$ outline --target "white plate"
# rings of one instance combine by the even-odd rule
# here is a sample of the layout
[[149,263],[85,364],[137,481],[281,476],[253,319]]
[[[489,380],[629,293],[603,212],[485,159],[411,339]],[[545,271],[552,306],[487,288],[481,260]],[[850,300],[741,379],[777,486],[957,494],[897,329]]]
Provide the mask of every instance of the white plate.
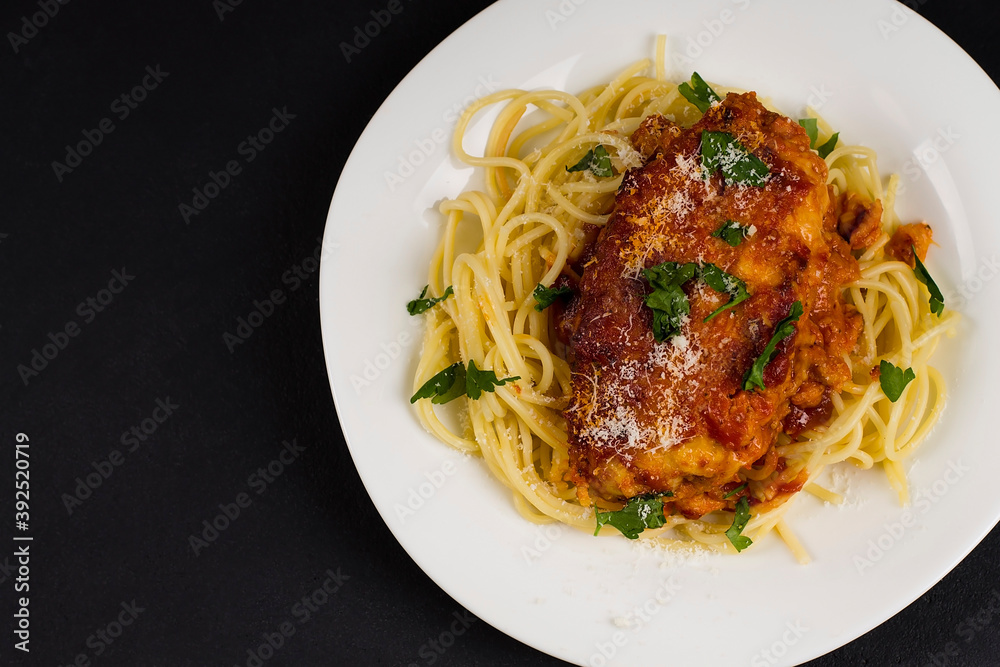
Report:
[[[889,0],[803,3],[799,0],[749,0],[704,2],[621,0],[502,0],[473,19],[434,50],[404,79],[373,118],[344,169],[330,209],[321,276],[321,313],[327,366],[341,423],[361,478],[390,530],[421,568],[458,602],[500,630],[538,649],[581,665],[800,663],[842,645],[891,617],[938,581],[973,548],[1000,518],[994,423],[1000,350],[989,338],[1000,326],[996,254],[1000,246],[995,218],[998,138],[990,129],[1000,117],[1000,93],[962,49],[910,10]],[[808,103],[818,107],[845,139],[877,148],[883,172],[899,171],[908,187],[898,209],[904,220],[930,220],[938,243],[928,263],[951,307],[965,312],[960,338],[943,344],[935,359],[953,391],[941,423],[919,452],[909,478],[917,499],[909,510],[900,508],[880,471],[852,474],[848,507],[833,508],[803,495],[791,511],[791,522],[815,561],[801,567],[773,537],[743,555],[688,560],[640,548],[624,539],[596,539],[572,530],[537,528],[518,517],[509,495],[478,460],[458,455],[422,430],[407,404],[421,332],[421,318],[407,316],[404,306],[426,282],[426,267],[441,232],[435,204],[462,191],[472,172],[451,158],[447,142],[458,110],[473,97],[501,87],[552,87],[575,92],[605,80],[634,60],[652,55],[656,33],[669,34],[670,77],[685,80],[694,68],[711,81],[758,91],[794,117]],[[481,151],[484,122],[466,146]]]

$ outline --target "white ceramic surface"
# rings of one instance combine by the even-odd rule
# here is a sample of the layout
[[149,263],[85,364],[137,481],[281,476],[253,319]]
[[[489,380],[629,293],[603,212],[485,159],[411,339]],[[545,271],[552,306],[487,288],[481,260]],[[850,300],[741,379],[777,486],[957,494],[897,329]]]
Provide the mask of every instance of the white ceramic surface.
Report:
[[[890,618],[937,582],[975,546],[1000,518],[994,417],[1000,348],[989,339],[1000,326],[996,254],[1000,246],[994,202],[1000,141],[991,129],[1000,115],[1000,91],[959,47],[912,11],[891,1],[736,0],[693,3],[676,0],[502,0],[476,17],[438,46],[403,80],[375,115],[343,170],[329,213],[321,278],[321,313],[327,365],[341,423],[361,478],[388,527],[420,567],[458,602],[505,633],[559,658],[586,665],[795,664],[833,650]],[[441,231],[435,204],[464,190],[473,173],[452,159],[448,145],[457,112],[472,97],[505,87],[579,89],[604,81],[632,61],[652,56],[657,33],[668,34],[669,76],[680,81],[696,70],[709,80],[767,95],[790,116],[817,105],[845,140],[875,147],[883,172],[899,171],[907,188],[897,208],[904,220],[928,219],[939,243],[927,263],[947,297],[947,306],[965,314],[959,338],[944,342],[935,359],[952,391],[944,417],[909,469],[915,503],[902,509],[879,471],[851,472],[847,507],[831,507],[803,495],[790,511],[791,522],[815,562],[801,567],[774,537],[739,556],[687,558],[643,548],[624,539],[600,539],[555,527],[541,529],[519,518],[508,494],[479,460],[458,455],[421,430],[407,403],[421,335],[421,317],[409,318],[404,307],[426,282],[426,266]],[[465,146],[481,152],[486,115]]]

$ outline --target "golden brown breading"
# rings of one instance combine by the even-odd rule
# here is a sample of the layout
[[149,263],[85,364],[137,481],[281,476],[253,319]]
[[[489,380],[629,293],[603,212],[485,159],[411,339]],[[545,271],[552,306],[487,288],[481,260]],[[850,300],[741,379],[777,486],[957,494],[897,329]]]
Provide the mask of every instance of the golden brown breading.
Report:
[[895,231],[885,249],[887,255],[905,263],[915,269],[914,248],[921,262],[925,260],[930,244],[934,241],[931,227],[925,223],[917,223],[902,225]]
[[[831,210],[826,164],[811,150],[804,130],[794,121],[766,110],[752,93],[731,95],[711,108],[694,127],[684,130],[664,120],[646,120],[632,141],[649,160],[644,167],[627,172],[617,195],[614,215],[597,240],[575,296],[563,314],[573,369],[573,400],[567,412],[573,478],[584,501],[593,495],[613,501],[653,492],[673,492],[665,507],[693,518],[736,503],[721,496],[739,483],[738,472],[766,481],[767,500],[796,492],[805,480],[804,471],[787,469],[772,448],[780,431],[795,432],[829,416],[829,395],[851,377],[842,355],[854,349],[860,329],[860,316],[842,301],[842,285],[858,278],[858,267],[845,240],[823,225]],[[702,321],[730,298],[697,279],[684,285],[692,309],[678,336],[658,344],[652,335],[652,311],[643,304],[650,289],[641,271],[666,261],[711,263],[746,282],[751,298],[707,322]],[[725,183],[719,172],[702,179],[700,145],[702,130],[728,131],[771,169],[764,187]],[[766,390],[743,391],[743,378],[796,300],[806,309],[795,334],[778,345],[778,355],[765,369]],[[750,235],[736,248],[710,235],[729,219],[748,227]]]
[[836,201],[837,230],[841,237],[848,241],[852,249],[863,249],[871,245],[878,239],[882,232],[882,219],[883,209],[880,199],[873,202],[864,200],[854,192],[848,192],[839,196]]

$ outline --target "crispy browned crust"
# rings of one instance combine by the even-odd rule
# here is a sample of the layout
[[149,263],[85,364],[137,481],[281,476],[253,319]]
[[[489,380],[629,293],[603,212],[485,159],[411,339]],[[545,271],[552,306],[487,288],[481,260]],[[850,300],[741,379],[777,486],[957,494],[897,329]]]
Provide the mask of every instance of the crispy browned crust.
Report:
[[[851,377],[842,355],[854,349],[861,326],[859,315],[842,301],[842,286],[858,277],[858,264],[832,224],[826,164],[810,148],[805,131],[794,121],[764,109],[753,93],[729,96],[686,131],[664,120],[645,120],[632,142],[650,161],[624,176],[612,218],[595,243],[575,296],[562,318],[573,368],[573,400],[565,415],[569,423],[572,477],[585,501],[593,497],[613,501],[653,492],[673,492],[666,508],[693,518],[734,504],[737,498],[723,499],[722,495],[739,484],[739,473],[765,481],[765,501],[783,497],[800,489],[806,473],[788,468],[772,449],[779,432],[799,430],[829,415],[829,396]],[[704,318],[730,298],[695,280],[686,285],[692,312],[679,337],[656,344],[651,331],[652,313],[642,302],[649,290],[640,270],[665,262],[709,262],[746,282],[751,298],[705,324]],[[725,184],[718,173],[703,181],[700,172],[700,137],[703,129],[730,132],[772,169],[764,188]],[[796,299],[806,308],[795,335],[778,345],[779,353],[765,371],[766,390],[749,392],[741,389],[744,376]],[[755,229],[753,235],[735,248],[710,235],[730,218]]]
[[652,115],[644,119],[631,137],[631,142],[636,151],[640,153],[645,163],[662,152],[668,144],[682,132],[682,128],[675,123],[659,115]]
[[878,239],[882,232],[882,220],[883,208],[880,200],[873,201],[866,201],[852,191],[840,195],[836,200],[835,206],[837,223],[837,230],[841,237],[848,241],[851,249],[863,249],[871,245]]
[[902,225],[895,231],[892,237],[885,247],[885,251],[887,255],[905,263],[915,269],[914,254],[912,250],[916,249],[917,255],[921,261],[925,260],[930,245],[933,241],[933,235],[931,227],[925,223],[917,223]]

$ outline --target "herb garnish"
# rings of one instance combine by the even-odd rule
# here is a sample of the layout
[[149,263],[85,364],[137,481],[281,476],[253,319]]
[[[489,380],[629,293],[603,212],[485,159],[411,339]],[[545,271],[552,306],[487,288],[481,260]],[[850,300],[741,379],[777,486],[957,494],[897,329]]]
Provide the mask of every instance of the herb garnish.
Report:
[[711,88],[697,72],[693,72],[690,83],[682,83],[678,86],[678,90],[683,96],[703,113],[707,111],[713,103],[721,101],[721,97]]
[[573,293],[573,289],[569,286],[565,286],[557,288],[546,288],[540,282],[532,293],[537,303],[533,308],[540,313],[550,306],[560,297],[567,296]]
[[726,184],[740,183],[762,188],[770,172],[769,168],[764,162],[754,155],[739,141],[729,133],[704,130],[701,136],[701,151],[703,174],[706,179],[717,170],[721,170]]
[[645,299],[645,305],[653,311],[653,329],[654,339],[658,342],[662,342],[680,333],[683,318],[690,313],[690,302],[682,286],[697,275],[716,291],[730,294],[731,300],[709,315],[703,322],[707,322],[722,312],[746,300],[750,296],[743,281],[711,264],[665,262],[642,272],[654,290]]
[[515,381],[520,379],[519,375],[502,379],[498,379],[494,371],[484,370],[478,369],[474,360],[470,360],[466,377],[466,392],[469,397],[474,400],[478,400],[481,396],[483,391],[490,392],[494,392],[496,386],[500,386],[506,383]]
[[818,138],[818,132],[817,119],[813,118],[800,119],[798,122],[805,130],[810,140],[810,148],[818,151],[820,157],[824,159],[835,149],[839,139],[839,132],[833,134],[830,139],[821,146],[817,146]]
[[633,497],[627,503],[621,510],[604,512],[596,510],[596,526],[594,535],[598,535],[601,527],[606,524],[613,526],[629,539],[637,539],[642,531],[647,528],[658,528],[663,526],[666,522],[663,512],[663,503],[661,498],[665,496],[673,496],[671,492]]
[[735,495],[736,495],[748,487],[748,483],[744,482],[744,483],[733,489],[724,495],[722,499],[727,499]]
[[430,285],[425,286],[417,299],[408,302],[407,306],[407,310],[410,315],[416,315],[424,312],[453,294],[453,287],[449,285],[441,297],[433,298],[424,298]]
[[711,235],[711,236],[722,240],[732,247],[736,247],[740,245],[742,241],[749,237],[749,228],[744,226],[733,220],[728,220]]
[[713,264],[706,263],[701,266],[700,271],[701,278],[711,287],[717,291],[729,294],[731,298],[729,302],[720,307],[704,319],[705,323],[724,311],[735,306],[749,298],[749,294],[743,281],[736,277],[723,271]]
[[489,392],[494,392],[496,386],[519,380],[519,376],[498,379],[494,371],[480,370],[474,360],[470,360],[467,370],[460,361],[451,365],[432,377],[420,387],[410,400],[411,404],[423,398],[431,398],[433,404],[444,404],[461,396],[465,395],[474,400],[478,400],[484,391]]
[[818,137],[818,127],[816,118],[805,118],[798,121],[799,125],[804,128],[810,141],[810,148],[815,148]]
[[796,331],[795,324],[804,312],[800,300],[792,304],[789,315],[778,323],[770,340],[763,352],[755,361],[744,378],[743,387],[744,391],[750,391],[755,388],[766,389],[763,379],[763,372],[766,365],[770,363],[776,353],[776,347],[779,342],[792,335]]
[[752,545],[752,540],[741,534],[751,517],[749,510],[749,503],[746,497],[742,497],[737,503],[733,522],[730,528],[725,532],[726,536],[736,549],[738,553]]
[[880,373],[880,384],[883,391],[887,398],[893,403],[897,401],[905,388],[911,381],[915,379],[915,373],[912,368],[902,369],[885,360],[881,360],[879,369]]
[[840,132],[834,132],[832,137],[824,144],[815,150],[823,160],[837,147],[837,143],[840,139]]
[[930,294],[929,304],[931,312],[936,313],[939,317],[943,314],[944,302],[944,297],[939,288],[931,277],[929,273],[917,254],[915,247],[911,245],[915,263],[914,273],[919,282],[923,283],[927,287]]
[[653,332],[655,341],[662,342],[679,333],[682,319],[690,312],[690,305],[682,285],[696,276],[698,265],[693,263],[682,264],[673,262],[665,262],[642,272],[654,290],[645,299],[645,305],[653,310]]
[[465,394],[466,371],[464,366],[460,361],[439,372],[422,385],[410,399],[411,404],[421,399],[431,398],[433,404],[442,404],[447,403]]
[[597,177],[609,177],[613,176],[613,171],[609,154],[603,145],[598,145],[595,149],[589,150],[580,161],[571,167],[566,167],[568,172],[575,172],[589,170]]
[[833,134],[828,141],[816,149],[819,155],[822,159],[826,159],[831,152],[835,149],[839,140],[839,132]]

